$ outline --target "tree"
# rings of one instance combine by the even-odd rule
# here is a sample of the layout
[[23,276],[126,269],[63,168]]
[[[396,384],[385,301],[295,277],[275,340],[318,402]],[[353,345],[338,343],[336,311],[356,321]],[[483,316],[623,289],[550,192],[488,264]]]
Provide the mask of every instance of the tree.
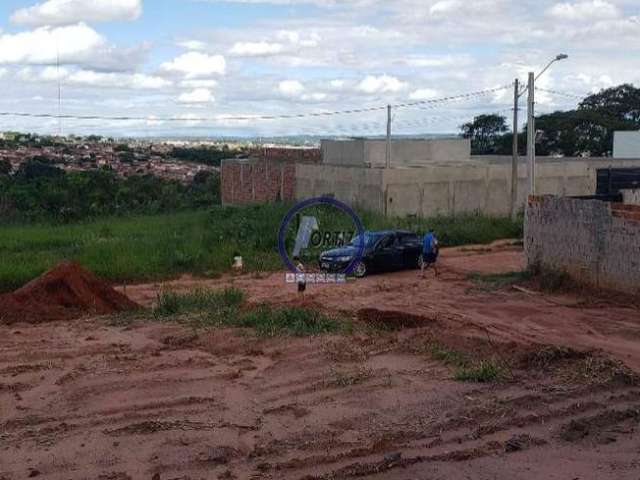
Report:
[[462,125],[461,128],[463,138],[471,138],[471,149],[473,154],[486,155],[500,153],[501,137],[508,130],[505,117],[497,114],[489,114],[475,117],[473,121]]
[[543,133],[537,148],[539,155],[556,155],[575,156],[579,155],[594,156],[606,156],[611,155],[613,147],[613,132],[619,130],[633,130],[640,129],[640,90],[627,83],[586,97],[575,110],[542,115],[536,118],[536,129]]
[[12,167],[11,163],[8,160],[4,159],[0,159],[0,175],[7,175],[11,173]]
[[579,105],[578,109],[581,111],[588,111],[601,113],[605,116],[619,120],[622,122],[628,122],[629,127],[635,129],[640,129],[640,88],[636,88],[630,84],[623,84],[616,87],[603,90],[598,93],[586,97]]

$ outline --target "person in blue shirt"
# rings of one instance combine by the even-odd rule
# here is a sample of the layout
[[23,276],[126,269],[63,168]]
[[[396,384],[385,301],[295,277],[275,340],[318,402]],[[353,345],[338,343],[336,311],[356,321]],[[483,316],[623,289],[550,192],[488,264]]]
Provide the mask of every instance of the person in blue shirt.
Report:
[[424,278],[426,270],[431,266],[433,266],[436,276],[438,276],[438,272],[436,263],[439,253],[439,247],[437,238],[433,230],[429,229],[423,239],[422,260],[420,265],[421,267],[421,274]]

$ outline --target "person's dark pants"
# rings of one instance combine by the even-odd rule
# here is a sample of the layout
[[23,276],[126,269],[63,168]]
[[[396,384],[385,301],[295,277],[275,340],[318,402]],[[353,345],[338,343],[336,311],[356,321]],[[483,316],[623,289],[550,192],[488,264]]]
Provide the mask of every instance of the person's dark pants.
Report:
[[436,276],[438,275],[436,264],[437,259],[439,254],[431,252],[433,253],[423,254],[422,272],[423,276],[426,269],[427,270],[431,267],[433,267],[435,272]]

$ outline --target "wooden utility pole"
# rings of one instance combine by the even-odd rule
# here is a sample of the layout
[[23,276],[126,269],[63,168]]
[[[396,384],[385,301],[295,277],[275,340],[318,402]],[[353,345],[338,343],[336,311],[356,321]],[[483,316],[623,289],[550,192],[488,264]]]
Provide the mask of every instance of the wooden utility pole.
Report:
[[513,121],[512,161],[511,178],[511,216],[514,220],[517,214],[518,182],[518,167],[519,163],[518,150],[518,125],[519,95],[520,97],[519,88],[519,81],[516,77],[514,84],[514,98]]
[[391,105],[388,105],[387,110],[388,115],[387,122],[386,148],[386,153],[385,160],[386,168],[391,168],[391,131],[392,113],[392,109]]

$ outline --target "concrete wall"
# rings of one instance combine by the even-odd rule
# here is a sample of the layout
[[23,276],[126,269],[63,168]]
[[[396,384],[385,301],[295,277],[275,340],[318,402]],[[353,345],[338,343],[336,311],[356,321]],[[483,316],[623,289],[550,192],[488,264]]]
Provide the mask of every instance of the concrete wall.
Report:
[[[452,163],[470,160],[470,139],[399,139],[391,141],[391,163],[393,167],[412,166],[418,166],[436,163]],[[386,165],[386,139],[356,139],[354,140],[322,140],[321,145],[323,164],[346,166],[368,166],[383,169]]]
[[330,165],[355,166],[365,167],[365,162],[364,145],[365,139],[345,141],[322,140],[321,145],[322,163]]
[[628,204],[636,205],[640,205],[640,189],[623,189],[619,191],[621,192],[623,199],[623,203]]
[[[340,200],[350,201],[357,198],[359,203],[368,205],[383,213],[400,216],[411,214],[425,216],[479,212],[495,216],[504,216],[510,214],[511,170],[511,157],[474,157],[471,161],[454,164],[437,164],[425,165],[418,168],[402,168],[380,169],[323,165],[311,166],[298,166],[296,172],[296,198],[303,198],[319,194],[334,193]],[[550,159],[542,158],[537,164],[537,193],[570,196],[594,195],[596,190],[596,173],[598,168],[640,166],[640,160],[589,159],[575,158]],[[518,168],[518,208],[524,208],[528,191],[527,170],[525,162],[522,158]]]
[[532,267],[566,272],[579,282],[601,288],[612,289],[634,294],[640,293],[640,206],[602,202],[597,200],[582,200],[549,196],[529,198],[525,218],[525,249],[528,265]]
[[296,198],[301,199],[315,197],[330,194],[339,200],[349,204],[361,206],[370,210],[381,212],[384,210],[383,174],[384,170],[378,169],[333,166],[329,165],[319,165],[297,164],[296,169]]
[[613,157],[617,158],[636,158],[640,157],[640,131],[615,131],[614,135]]

